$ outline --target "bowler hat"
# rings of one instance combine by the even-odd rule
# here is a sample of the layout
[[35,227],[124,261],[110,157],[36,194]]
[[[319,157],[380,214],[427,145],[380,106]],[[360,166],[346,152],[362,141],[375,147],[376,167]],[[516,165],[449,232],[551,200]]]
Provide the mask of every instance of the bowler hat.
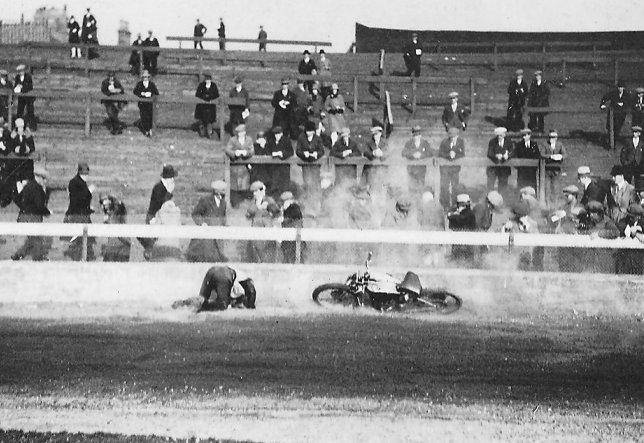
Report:
[[83,161],[78,163],[78,173],[81,174],[85,174],[89,173],[89,166],[87,162]]
[[168,164],[164,164],[163,167],[161,177],[165,179],[169,178],[173,178],[177,176],[178,174],[174,167],[172,165]]
[[227,186],[225,181],[221,180],[216,180],[211,183],[211,187],[215,193],[216,192],[221,193],[225,193]]
[[306,49],[303,51],[303,55],[310,55],[310,53],[308,49]]
[[611,169],[610,175],[611,177],[615,177],[619,175],[622,176],[624,175],[624,169],[622,166],[618,165],[614,165]]

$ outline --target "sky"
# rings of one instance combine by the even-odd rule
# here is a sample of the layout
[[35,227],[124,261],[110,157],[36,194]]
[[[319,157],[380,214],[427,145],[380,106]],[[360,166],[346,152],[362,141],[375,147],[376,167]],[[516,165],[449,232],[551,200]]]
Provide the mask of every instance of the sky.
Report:
[[104,44],[115,44],[120,20],[127,20],[133,36],[138,32],[144,33],[153,28],[162,46],[177,46],[176,42],[165,42],[167,35],[191,35],[196,17],[209,27],[209,36],[215,36],[219,17],[223,17],[229,38],[256,38],[259,25],[263,24],[270,38],[330,41],[333,45],[332,52],[346,52],[354,39],[355,21],[370,26],[422,30],[524,31],[528,32],[555,31],[644,30],[644,1],[640,0],[416,0],[360,0],[322,0],[317,2],[308,0],[108,0],[2,0],[0,19],[6,22],[18,21],[22,12],[28,21],[39,6],[67,6],[68,13],[82,17],[86,7],[91,7],[99,25],[99,41]]

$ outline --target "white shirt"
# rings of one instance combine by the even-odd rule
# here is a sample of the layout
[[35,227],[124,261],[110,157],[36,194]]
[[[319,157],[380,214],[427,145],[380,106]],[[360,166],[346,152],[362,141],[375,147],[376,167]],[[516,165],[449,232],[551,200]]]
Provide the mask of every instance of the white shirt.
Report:
[[455,103],[452,103],[451,107],[453,112],[456,112],[457,107],[458,103],[457,102],[453,102]]
[[636,147],[639,143],[640,138],[638,137],[633,137],[633,146]]

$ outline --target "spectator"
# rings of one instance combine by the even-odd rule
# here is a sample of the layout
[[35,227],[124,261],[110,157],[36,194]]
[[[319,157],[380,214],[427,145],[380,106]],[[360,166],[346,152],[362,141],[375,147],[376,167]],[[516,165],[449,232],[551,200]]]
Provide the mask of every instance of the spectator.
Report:
[[[536,225],[537,232],[546,233],[548,232],[548,224],[546,220],[547,213],[547,209],[543,207],[537,199],[535,189],[531,186],[527,186],[520,189],[520,196],[519,201],[527,204],[529,209],[529,217]],[[532,248],[531,269],[535,271],[543,271],[543,264],[545,249],[541,246],[536,246]]]
[[[541,154],[537,142],[531,139],[532,130],[527,128],[521,130],[522,140],[515,143],[513,156],[522,159],[541,159]],[[536,188],[537,186],[537,176],[538,166],[522,166],[517,168],[517,185],[519,188],[529,186]]]
[[636,93],[636,97],[634,97],[631,110],[631,123],[633,126],[637,126],[641,127],[644,123],[644,87],[637,87],[635,91]]
[[[273,136],[267,141],[268,153],[272,158],[284,161],[293,156],[294,152],[292,142],[288,137],[284,137],[283,131],[281,127],[277,126],[272,129]],[[267,188],[267,192],[272,196],[280,193],[287,189],[290,183],[290,164],[272,164],[266,166],[267,170],[267,174],[270,178],[271,186]]]
[[128,64],[130,65],[130,73],[133,75],[138,76],[140,75],[141,65],[142,59],[140,50],[136,49],[143,46],[143,40],[140,33],[139,33],[136,40],[131,44],[135,49],[131,53]]
[[[644,235],[643,231],[644,221],[644,208],[639,204],[631,204],[628,209],[628,216],[624,219],[618,225],[621,235],[628,239],[632,239],[644,244]],[[618,274],[644,274],[644,251],[633,249],[621,249],[616,251],[615,258],[615,272]]]
[[[138,101],[138,105],[140,116],[138,126],[141,132],[147,137],[151,137],[152,133],[154,103],[151,101]],[[136,85],[133,91],[134,95],[144,99],[150,99],[154,96],[158,96],[159,92],[154,82],[150,81],[150,75],[148,71],[144,70],[141,76],[141,80]]]
[[[389,152],[387,140],[382,137],[383,129],[382,125],[376,121],[372,121],[371,136],[366,143],[364,155],[371,163],[382,162],[386,159]],[[362,181],[370,185],[375,184],[378,172],[383,172],[387,168],[383,166],[375,166],[371,164],[366,164],[363,166],[362,177]]]
[[422,228],[428,230],[443,230],[445,225],[445,214],[442,206],[434,196],[434,191],[430,188],[426,188],[421,196],[421,201],[418,215],[419,217],[419,223]]
[[558,141],[558,133],[554,130],[550,130],[549,135],[548,143],[541,148],[541,157],[546,161],[546,171],[545,171],[548,190],[546,195],[554,204],[554,199],[556,195],[556,190],[561,172],[561,166],[562,162],[566,157],[566,151],[564,146]]
[[[317,75],[317,67],[313,59],[310,58],[310,53],[308,50],[304,50],[302,59],[299,63],[298,68],[298,73],[301,75]],[[310,92],[313,81],[308,79],[305,83],[306,89]]]
[[307,164],[302,165],[302,172],[304,188],[305,193],[310,197],[317,195],[320,189],[320,166],[318,162],[324,155],[324,147],[321,137],[316,132],[316,128],[314,122],[307,122],[305,125],[305,132],[298,138],[296,151],[296,155]]
[[529,89],[527,83],[523,77],[524,73],[522,69],[519,69],[515,72],[516,78],[511,81],[508,87],[508,92],[507,127],[512,131],[518,131],[524,128],[523,112],[525,105]]
[[[0,114],[0,155],[7,156],[11,151],[11,132],[8,124]],[[0,168],[0,170],[4,168]]]
[[489,231],[493,225],[494,215],[499,213],[504,202],[502,195],[496,191],[493,190],[488,192],[482,200],[473,207],[473,212],[475,216],[476,224],[476,231]]
[[311,108],[311,96],[304,86],[305,81],[299,78],[297,80],[297,85],[293,92],[295,99],[295,103],[293,114],[293,127],[292,136],[293,140],[297,140],[301,132],[304,128],[304,124],[308,119],[309,112]]
[[[293,193],[289,191],[285,191],[279,196],[282,203],[282,220],[281,224],[282,228],[303,228],[303,216],[301,208],[299,204],[295,199]],[[283,262],[288,263],[296,263],[296,241],[282,241],[281,246]],[[303,263],[306,249],[306,243],[301,242],[300,259]]]
[[636,199],[638,204],[640,204],[644,206],[644,174],[637,175],[634,181],[635,193],[636,193],[635,198]]
[[325,150],[326,151],[330,152],[332,145],[332,140],[331,136],[327,133],[324,121],[318,119],[312,118],[311,121],[314,125],[315,129],[315,133],[321,140],[323,147],[323,154]]
[[[246,217],[250,222],[251,226],[256,227],[273,227],[276,218],[279,214],[279,208],[273,199],[266,196],[266,190],[265,185],[261,182],[253,182],[250,187],[252,194],[252,198],[248,206],[246,213]],[[275,241],[249,241],[247,244],[247,258],[249,262],[258,263],[271,263],[275,262],[277,246]]]
[[642,128],[639,126],[632,126],[632,138],[629,138],[625,143],[620,154],[620,162],[624,169],[624,176],[628,182],[632,183],[636,175],[644,171],[644,140],[641,139]]
[[600,201],[590,200],[586,206],[589,217],[588,233],[593,237],[609,239],[614,239],[620,237],[620,231],[612,220],[604,215],[604,207]]
[[[91,214],[94,212],[92,208],[92,196],[95,191],[95,186],[87,184],[90,169],[86,162],[78,163],[77,173],[70,181],[68,185],[69,200],[69,204],[62,223],[70,223],[91,224]],[[69,241],[69,246],[63,254],[75,261],[80,261],[83,253],[83,245],[82,238],[77,236]],[[86,251],[87,260],[92,261],[95,259],[94,250],[95,239],[91,237],[87,240]]]
[[[412,200],[407,196],[401,196],[396,199],[395,205],[391,208],[387,208],[383,221],[383,227],[398,230],[420,230],[419,216],[416,210],[414,210]],[[405,245],[406,250],[410,248]]]
[[[456,198],[456,208],[447,214],[447,218],[449,222],[449,229],[453,231],[476,231],[476,218],[474,213],[471,208],[471,201],[468,194],[459,194]],[[470,245],[464,245],[452,244],[452,257],[455,259],[460,259],[471,260],[474,256],[474,247]]]
[[[459,183],[459,178],[461,167],[460,165],[446,165],[440,167],[440,181],[441,185],[440,196],[440,201],[443,206],[451,206],[453,203],[453,197],[458,193]],[[448,130],[448,136],[440,143],[438,156],[450,162],[465,157],[465,147],[463,138],[459,136],[459,129],[451,125]]]
[[244,124],[250,113],[249,110],[250,101],[248,92],[244,86],[242,77],[238,75],[234,79],[235,86],[229,91],[229,99],[244,99],[244,104],[233,104],[229,105],[230,116],[229,117],[229,121],[227,125],[227,132],[232,136],[234,128],[241,124]]
[[[148,208],[145,221],[146,224],[151,224],[164,203],[172,199],[175,186],[175,179],[178,174],[172,165],[164,163],[161,175],[161,179],[154,186],[152,190],[149,207]],[[157,240],[153,238],[139,238],[139,241],[144,248],[144,258],[148,261],[151,257],[152,248]]]
[[[199,38],[205,37],[204,36],[207,31],[207,27],[202,24],[198,18],[197,17],[196,22],[194,29],[193,36]],[[203,43],[201,40],[197,40],[195,39],[193,43],[194,43],[194,49],[201,48],[199,49],[204,49],[203,47]]]
[[[49,196],[47,191],[46,182],[48,174],[44,168],[36,167],[33,173],[34,178],[28,181],[23,185],[21,181],[18,185],[18,194],[16,201],[19,208],[19,212],[17,220],[18,223],[42,223],[44,217],[48,217],[51,213],[47,207]],[[20,248],[11,256],[12,260],[17,261],[29,256],[35,261],[45,261],[51,246],[51,237],[27,236],[26,240]]]
[[[519,201],[512,209],[513,215],[502,228],[502,232],[523,233],[529,233],[527,234],[539,233],[537,222],[530,217],[530,207],[528,203],[524,201]],[[543,266],[543,247],[540,251],[535,248],[528,248],[525,250],[521,251],[519,257],[519,270],[525,271],[534,270],[542,270]]]
[[[337,158],[343,160],[352,157],[361,157],[362,155],[354,139],[350,135],[350,129],[346,127],[341,130],[341,136],[333,146],[330,154]],[[343,165],[339,163],[335,163],[335,169],[336,183],[340,184],[344,181],[356,181],[357,176],[356,167],[355,165]]]
[[312,86],[311,94],[308,99],[309,103],[308,108],[308,118],[321,119],[326,117],[325,106],[325,100],[320,93],[319,88],[319,82],[315,81]]
[[416,78],[420,76],[421,69],[421,65],[422,47],[418,41],[418,34],[414,32],[412,35],[412,39],[410,43],[404,48],[404,52],[403,57],[405,64],[407,70],[405,75],[410,77],[413,73]]
[[[103,99],[101,102],[105,107],[107,115],[107,126],[112,135],[122,134],[125,125],[119,120],[119,114],[123,107],[127,105],[127,102],[123,100],[111,100]],[[112,70],[101,84],[101,91],[104,95],[109,97],[124,94],[124,89],[120,82],[115,78],[115,74]]]
[[606,200],[608,191],[599,181],[592,179],[590,168],[587,166],[580,166],[577,171],[578,175],[578,180],[581,184],[583,188],[582,196],[580,203],[585,206],[591,201],[597,201],[603,204]]
[[[89,8],[87,8],[86,13],[83,18],[81,36],[82,43],[89,44],[98,45],[97,28],[97,23],[95,17],[91,13]],[[93,46],[88,49],[88,59],[93,59],[99,57],[98,52]]]
[[200,103],[195,106],[194,116],[199,121],[199,131],[201,137],[210,138],[213,131],[213,124],[217,119],[217,105],[211,102],[219,98],[219,92],[217,86],[212,80],[212,74],[204,74],[204,81],[199,84],[196,91],[195,96],[206,103]]
[[327,111],[329,128],[332,144],[334,144],[337,140],[339,131],[343,128],[347,126],[345,121],[344,114],[346,109],[344,97],[339,92],[338,84],[334,82],[331,87],[331,94],[326,98],[325,105]]
[[[511,142],[505,140],[507,132],[507,129],[503,127],[498,127],[494,129],[495,137],[491,139],[488,145],[488,151],[487,155],[489,159],[497,165],[501,165],[508,161],[512,155],[512,151]],[[494,189],[495,184],[498,180],[498,192],[504,194],[507,188],[508,178],[511,173],[511,168],[507,166],[490,166],[486,168],[487,182],[487,189],[490,190]]]
[[235,207],[246,198],[250,182],[250,176],[248,168],[245,164],[235,164],[236,161],[249,159],[254,155],[253,142],[246,132],[246,127],[243,123],[234,128],[236,135],[230,138],[227,144],[224,148],[224,152],[229,158],[231,162],[230,169],[231,206]]
[[[549,107],[549,102],[550,90],[548,82],[542,79],[542,70],[536,70],[533,77],[535,77],[530,86],[527,99],[527,103],[529,107]],[[543,133],[544,131],[544,116],[547,114],[543,112],[530,112],[528,127],[533,131]]]
[[[69,20],[67,25],[68,31],[68,43],[72,45],[76,45],[81,43],[81,28],[79,24],[76,20],[74,16],[72,15]],[[82,58],[81,48],[74,46],[71,49],[70,58]]]
[[225,41],[226,35],[224,21],[223,23],[223,18],[220,17],[219,20],[220,22],[218,30],[219,45],[219,49],[223,51],[224,49],[225,51]]
[[259,44],[259,51],[262,52],[266,52],[267,50],[267,34],[262,25],[260,25],[259,30],[258,38]]
[[[159,55],[159,51],[145,50],[143,52],[143,61],[144,69],[148,71],[153,75],[157,75],[158,71],[157,61]],[[159,47],[159,43],[157,38],[153,35],[153,31],[149,29],[148,33],[148,37],[143,41],[142,46],[148,48]]]
[[324,49],[319,49],[319,63],[318,74],[323,78],[320,92],[324,101],[331,93],[331,85],[330,81],[332,65],[328,58],[326,56]]
[[[608,109],[612,109],[613,113],[613,134],[614,140],[618,139],[627,114],[630,107],[630,99],[622,81],[618,81],[615,87],[611,88],[602,98],[600,105],[600,109],[604,110]],[[610,137],[610,121],[611,115],[609,111],[607,114],[606,130]]]
[[[212,194],[200,198],[192,213],[192,218],[196,226],[227,226],[227,209],[225,197],[227,186],[225,182],[221,180],[216,180],[211,183]],[[228,261],[216,239],[192,239],[185,254],[188,262],[224,262]]]
[[449,96],[451,103],[445,106],[443,111],[442,118],[443,125],[444,125],[447,132],[451,127],[455,128],[465,130],[467,126],[467,122],[470,112],[469,110],[461,106],[458,102],[459,93],[454,91],[449,94]]
[[[270,166],[269,164],[261,164],[253,164],[250,173],[250,178],[251,182],[260,181],[266,185],[269,190],[272,188],[272,180]],[[267,157],[271,157],[271,152],[268,144],[268,140],[265,132],[260,130],[257,133],[253,144],[254,156]]]
[[608,208],[608,214],[611,220],[618,226],[628,215],[628,209],[631,204],[635,202],[635,190],[634,186],[625,181],[623,167],[615,165],[611,170],[611,176],[614,184],[611,187],[611,194],[610,205]]
[[297,103],[295,95],[289,90],[289,81],[286,79],[282,79],[281,84],[281,89],[274,92],[271,104],[274,108],[273,127],[280,126],[288,137],[297,137],[297,128],[294,128],[294,113]]
[[[37,130],[37,120],[34,113],[34,97],[25,97],[19,96],[16,115],[16,118],[23,118],[28,126],[33,130]],[[26,66],[22,64],[16,68],[18,73],[14,80],[14,93],[19,94],[29,93],[33,91],[33,79],[30,73],[26,73]]]
[[[555,225],[554,233],[573,233],[576,229],[576,222],[577,218],[575,213],[578,208],[584,209],[583,207],[579,202],[579,188],[573,184],[565,187],[562,191],[564,195],[565,201],[550,217],[550,221]],[[571,224],[575,222],[575,229],[571,229]]]
[[[435,156],[435,152],[433,152],[428,141],[422,138],[422,130],[419,125],[412,128],[412,138],[406,142],[402,151],[402,156],[409,160],[416,161]],[[407,165],[409,191],[413,193],[418,190],[423,188],[425,184],[426,169],[426,165]]]
[[25,121],[21,118],[17,118],[15,121],[15,129],[11,132],[9,144],[10,144],[9,150],[19,156],[28,156],[35,152],[35,144],[29,127],[25,127]]
[[[131,247],[131,240],[126,237],[109,237],[106,243],[102,245],[102,254],[104,262],[129,262]],[[127,224],[127,211],[123,202],[111,195],[106,195],[99,198],[103,211],[105,219],[104,224]]]
[[[146,259],[153,261],[176,261],[180,259],[181,255],[180,244],[180,240],[176,238],[161,237],[155,242]],[[171,198],[162,205],[155,218],[151,220],[151,224],[163,226],[181,226],[181,211]]]
[[[0,95],[0,117],[6,122],[8,122],[9,96],[7,95]],[[0,68],[0,90],[13,90],[13,84],[8,77],[8,71]]]

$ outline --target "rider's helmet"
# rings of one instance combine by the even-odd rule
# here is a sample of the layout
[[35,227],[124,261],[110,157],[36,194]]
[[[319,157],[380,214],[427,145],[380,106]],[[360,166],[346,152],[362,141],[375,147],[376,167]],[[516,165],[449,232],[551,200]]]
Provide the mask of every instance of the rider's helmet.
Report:
[[397,287],[400,291],[411,294],[416,296],[420,295],[421,290],[422,288],[419,277],[415,273],[411,272],[407,272],[401,283]]

